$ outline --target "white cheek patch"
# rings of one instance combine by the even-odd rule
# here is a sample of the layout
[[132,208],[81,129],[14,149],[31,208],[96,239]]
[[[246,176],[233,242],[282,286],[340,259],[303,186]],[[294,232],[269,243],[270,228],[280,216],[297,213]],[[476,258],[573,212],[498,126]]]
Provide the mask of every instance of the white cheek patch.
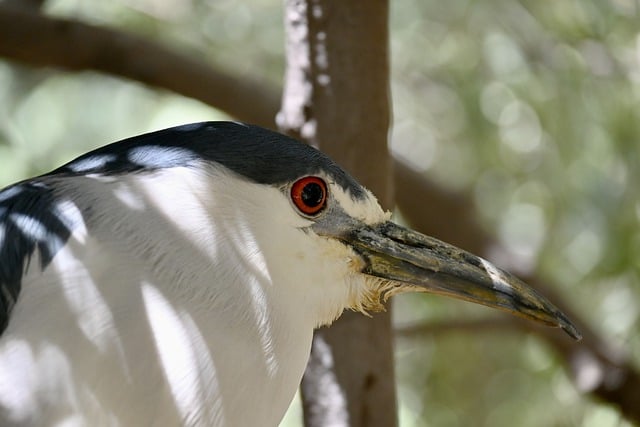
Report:
[[334,199],[336,200],[347,214],[369,225],[387,221],[391,218],[391,212],[382,210],[375,196],[368,190],[364,187],[365,197],[359,200],[355,199],[338,185],[329,181],[329,187]]

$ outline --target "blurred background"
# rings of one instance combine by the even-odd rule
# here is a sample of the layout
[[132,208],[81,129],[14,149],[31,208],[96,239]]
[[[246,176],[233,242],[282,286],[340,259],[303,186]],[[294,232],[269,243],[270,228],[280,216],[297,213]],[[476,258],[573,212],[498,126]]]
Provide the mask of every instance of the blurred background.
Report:
[[[533,275],[553,285],[554,292],[630,366],[640,370],[640,60],[640,3],[636,0],[487,0],[481,1],[397,0],[391,2],[391,50],[393,118],[391,149],[395,156],[430,181],[472,204],[478,226],[493,239],[488,255],[494,262],[523,276]],[[401,426],[571,426],[600,427],[631,426],[615,407],[590,396],[594,373],[586,361],[577,376],[559,353],[537,335],[510,328],[507,322],[484,322],[482,327],[469,327],[473,319],[494,319],[487,309],[438,297],[413,295],[395,298],[396,354]],[[223,114],[197,101],[99,73],[68,73],[0,61],[0,187],[47,171],[94,147],[139,133],[183,123],[227,118]],[[135,33],[207,61],[238,76],[256,78],[275,88],[282,86],[284,63],[283,6],[281,0],[117,0],[106,2],[83,0],[47,0],[41,8],[47,13]],[[294,407],[282,426],[300,427],[299,408]]]

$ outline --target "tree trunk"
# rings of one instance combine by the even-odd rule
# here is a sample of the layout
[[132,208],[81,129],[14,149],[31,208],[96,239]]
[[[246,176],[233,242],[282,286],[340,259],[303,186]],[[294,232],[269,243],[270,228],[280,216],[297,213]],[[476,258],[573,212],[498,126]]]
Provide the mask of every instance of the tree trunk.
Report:
[[[386,0],[367,1],[287,0],[285,18],[287,37],[287,68],[282,109],[278,116],[278,124],[283,131],[305,140],[328,154],[377,195],[383,207],[389,209],[392,205],[392,164],[387,148],[387,137],[390,118],[388,52],[388,4]],[[304,418],[306,427],[334,426],[391,427],[397,424],[390,315],[387,311],[370,319],[355,313],[346,313],[329,328],[316,331],[311,358],[302,383]]]

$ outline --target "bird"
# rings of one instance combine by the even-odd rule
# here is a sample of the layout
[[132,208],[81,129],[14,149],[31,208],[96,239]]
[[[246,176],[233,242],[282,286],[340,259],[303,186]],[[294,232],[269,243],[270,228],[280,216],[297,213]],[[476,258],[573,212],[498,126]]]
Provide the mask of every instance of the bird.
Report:
[[288,136],[253,125],[234,122],[201,122],[165,129],[125,139],[91,151],[46,174],[7,186],[0,194],[0,426],[277,426],[292,401],[308,360],[314,328],[330,324],[347,309],[365,313],[381,310],[387,297],[404,292],[435,293],[490,306],[565,330],[573,338],[580,339],[579,330],[558,308],[514,276],[475,255],[392,222],[390,213],[381,208],[374,195],[321,151]]

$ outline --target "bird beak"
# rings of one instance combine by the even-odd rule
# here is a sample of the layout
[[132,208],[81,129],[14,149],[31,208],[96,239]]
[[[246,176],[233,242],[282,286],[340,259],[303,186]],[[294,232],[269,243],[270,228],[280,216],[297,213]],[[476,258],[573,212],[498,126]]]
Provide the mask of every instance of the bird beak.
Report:
[[392,281],[402,287],[408,287],[414,290],[446,295],[455,298],[469,301],[506,311],[551,326],[561,328],[572,337],[577,340],[581,339],[581,334],[566,316],[556,307],[530,287],[512,275],[499,269],[487,261],[458,248],[433,238],[403,227],[389,221],[373,226],[361,226],[343,233],[340,239],[352,246],[364,259],[365,265],[362,272],[369,275]]

